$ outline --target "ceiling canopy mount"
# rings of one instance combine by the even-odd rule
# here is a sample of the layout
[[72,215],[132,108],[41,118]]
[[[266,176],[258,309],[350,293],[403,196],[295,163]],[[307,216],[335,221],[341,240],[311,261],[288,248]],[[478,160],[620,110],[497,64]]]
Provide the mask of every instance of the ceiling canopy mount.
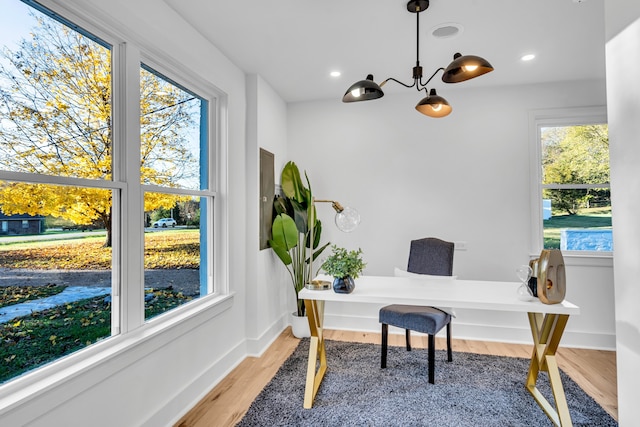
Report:
[[429,7],[429,0],[412,0],[407,3],[407,10],[412,13],[417,13],[421,12],[425,10]]

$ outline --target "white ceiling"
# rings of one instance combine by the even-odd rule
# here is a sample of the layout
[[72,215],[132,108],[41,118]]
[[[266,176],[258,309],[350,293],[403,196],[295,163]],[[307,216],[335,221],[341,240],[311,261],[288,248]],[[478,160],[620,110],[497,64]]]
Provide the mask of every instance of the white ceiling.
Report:
[[[258,73],[288,102],[333,98],[340,98],[351,84],[371,73],[377,83],[390,76],[409,84],[416,57],[416,15],[406,10],[407,0],[290,0],[164,0],[177,12],[246,73]],[[420,60],[426,78],[439,67],[446,67],[455,52],[483,56],[496,70],[480,78],[457,85],[444,84],[437,75],[428,88],[435,87],[440,95],[454,88],[604,78],[605,70],[604,49],[604,0],[432,0],[430,7],[420,15]],[[464,30],[455,37],[436,40],[429,31],[442,23],[460,23]],[[384,88],[386,93],[410,90],[390,82]],[[525,53],[536,53],[536,59],[529,62],[519,61]],[[328,75],[333,70],[342,71],[341,77],[333,78]]]

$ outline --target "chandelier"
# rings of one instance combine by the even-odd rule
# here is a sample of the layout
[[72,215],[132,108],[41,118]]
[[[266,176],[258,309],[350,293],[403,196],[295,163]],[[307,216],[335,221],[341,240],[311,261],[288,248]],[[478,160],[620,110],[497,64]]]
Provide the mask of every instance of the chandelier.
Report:
[[342,98],[343,102],[357,102],[381,98],[384,94],[381,88],[389,81],[393,81],[407,88],[415,88],[419,91],[424,90],[427,95],[415,107],[417,111],[428,116],[437,118],[444,117],[451,113],[452,108],[446,100],[437,94],[435,88],[427,89],[428,85],[438,72],[443,71],[442,81],[446,83],[456,83],[468,80],[490,72],[494,69],[489,62],[482,57],[471,55],[464,56],[459,53],[454,54],[452,62],[445,68],[437,68],[426,82],[422,82],[423,75],[419,57],[419,15],[429,7],[429,0],[412,0],[407,3],[407,11],[416,14],[416,64],[413,68],[413,84],[406,84],[392,77],[388,78],[378,85],[374,82],[373,75],[369,74],[366,78],[351,85]]

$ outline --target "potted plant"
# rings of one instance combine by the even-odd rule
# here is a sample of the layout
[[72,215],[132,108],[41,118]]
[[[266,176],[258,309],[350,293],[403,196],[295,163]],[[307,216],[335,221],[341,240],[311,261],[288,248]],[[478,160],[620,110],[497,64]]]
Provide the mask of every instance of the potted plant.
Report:
[[322,265],[322,269],[328,274],[334,277],[333,287],[335,292],[340,293],[351,293],[355,287],[355,280],[366,266],[361,256],[362,254],[362,249],[348,251],[344,248],[340,248],[332,244],[332,254],[326,259]]
[[295,314],[299,317],[305,316],[305,308],[304,301],[298,298],[298,292],[304,288],[305,284],[310,282],[314,275],[310,267],[310,257],[313,249],[313,259],[316,259],[329,244],[319,245],[322,228],[321,221],[317,219],[309,179],[305,173],[308,188],[304,186],[298,168],[295,163],[290,161],[285,165],[281,174],[281,184],[283,195],[275,198],[274,207],[276,214],[272,226],[272,237],[269,241],[269,245],[283,263],[289,272],[295,293],[297,310]]

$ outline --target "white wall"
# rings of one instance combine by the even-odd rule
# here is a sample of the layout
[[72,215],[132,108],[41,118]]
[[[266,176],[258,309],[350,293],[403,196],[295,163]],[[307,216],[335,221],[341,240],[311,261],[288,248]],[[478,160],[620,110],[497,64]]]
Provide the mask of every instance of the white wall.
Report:
[[640,311],[637,306],[640,301],[640,288],[637,281],[640,275],[640,224],[638,217],[640,210],[640,175],[639,171],[640,157],[640,85],[635,71],[640,67],[640,3],[621,0],[606,0],[605,5],[607,40],[606,49],[608,115],[609,119],[612,193],[614,210],[613,218],[615,250],[614,258],[615,270],[615,286],[619,424],[623,426],[636,426],[640,417],[640,408],[637,397],[637,386],[640,381]]
[[[516,281],[515,267],[528,262],[534,246],[530,240],[531,212],[529,188],[529,111],[539,109],[605,105],[605,86],[603,80],[526,86],[510,86],[489,89],[465,88],[463,83],[438,90],[453,105],[453,114],[443,119],[432,119],[415,112],[414,107],[420,98],[414,91],[386,96],[379,100],[343,105],[338,95],[334,100],[289,104],[288,153],[309,175],[317,197],[334,199],[359,210],[362,220],[360,227],[350,234],[340,233],[332,223],[333,214],[329,206],[319,208],[325,239],[348,248],[362,247],[367,265],[365,275],[392,275],[394,266],[406,268],[410,239],[432,236],[467,243],[467,251],[455,251],[454,272],[459,278]],[[567,259],[568,299],[581,305],[582,315],[570,318],[562,344],[586,347],[614,348],[613,270],[608,266],[577,266],[574,260]],[[454,325],[457,337],[531,342],[526,318],[512,313],[498,315],[467,311],[459,313]],[[334,304],[326,307],[327,327],[378,330],[376,307],[341,307]]]
[[286,155],[286,104],[259,75],[248,75],[247,81],[247,180],[249,184],[247,190],[247,205],[250,213],[247,217],[247,258],[246,262],[247,278],[247,309],[246,314],[248,346],[249,354],[257,354],[265,348],[269,341],[279,334],[289,322],[286,314],[295,309],[295,295],[285,268],[270,249],[259,250],[259,150],[262,148],[274,154],[274,181],[279,184],[280,172],[287,160]]

